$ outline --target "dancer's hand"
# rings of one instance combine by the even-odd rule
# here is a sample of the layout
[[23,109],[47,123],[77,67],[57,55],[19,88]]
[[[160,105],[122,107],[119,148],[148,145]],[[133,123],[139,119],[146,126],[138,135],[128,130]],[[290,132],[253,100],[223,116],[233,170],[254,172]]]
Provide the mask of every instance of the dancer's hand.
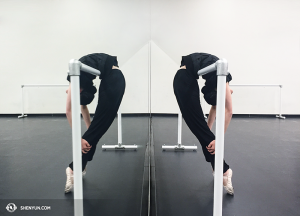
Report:
[[210,153],[210,154],[214,155],[215,153],[215,140],[214,140],[206,147],[207,149]]
[[89,144],[86,140],[82,139],[81,138],[82,149],[82,153],[86,154],[87,152],[88,154],[88,150],[89,152],[92,146],[90,145]]

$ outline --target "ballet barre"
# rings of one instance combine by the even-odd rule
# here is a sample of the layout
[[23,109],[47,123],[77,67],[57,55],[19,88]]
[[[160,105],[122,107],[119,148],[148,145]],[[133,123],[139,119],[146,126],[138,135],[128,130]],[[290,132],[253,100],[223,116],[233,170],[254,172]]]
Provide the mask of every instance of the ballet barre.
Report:
[[[72,138],[73,160],[74,192],[74,208],[75,216],[83,216],[83,199],[82,176],[81,139],[81,133],[80,110],[80,84],[79,82],[80,70],[100,77],[101,72],[87,65],[86,65],[75,59],[71,59],[69,63],[69,73],[71,81],[71,89],[72,93],[71,95],[72,117]],[[137,145],[122,145],[122,131],[121,116],[121,112],[119,109],[118,114],[118,145],[102,145],[102,149],[137,149]]]
[[80,83],[79,78],[80,74],[80,70],[95,75],[100,76],[101,72],[100,71],[86,65],[75,59],[71,59],[69,63],[69,72],[71,84],[71,92],[72,92],[71,96],[72,118],[72,144],[73,166],[74,193],[74,216],[83,216],[83,197],[82,176],[82,164],[81,129],[80,103]]
[[283,85],[279,84],[232,84],[229,86],[245,87],[278,87],[280,88],[279,105],[279,114],[275,116],[277,117],[275,118],[284,119],[287,117],[282,116],[282,89]]
[[225,107],[226,85],[226,77],[228,73],[228,64],[226,59],[222,59],[198,71],[197,75],[201,76],[206,74],[217,70],[217,74],[218,78],[217,83],[217,104],[218,104],[216,112],[216,124],[215,157],[215,167],[214,188],[214,199],[213,216],[222,216],[222,210],[223,188],[223,172],[224,150],[224,133],[225,111]]
[[191,150],[196,151],[197,149],[197,147],[194,143],[194,146],[190,146],[182,145],[182,114],[179,110],[178,117],[178,141],[177,145],[165,145],[164,143],[162,147],[163,151],[166,150]]
[[107,149],[123,150],[128,149],[132,149],[136,150],[137,149],[137,145],[136,144],[132,145],[123,145],[122,142],[122,130],[121,113],[119,109],[117,116],[118,122],[118,144],[116,145],[102,145],[102,149],[106,150]]
[[26,87],[67,87],[70,85],[56,84],[24,84],[26,85],[21,85],[22,93],[21,99],[22,113],[18,118],[23,118],[28,116],[25,114],[24,113],[24,90],[22,90]]

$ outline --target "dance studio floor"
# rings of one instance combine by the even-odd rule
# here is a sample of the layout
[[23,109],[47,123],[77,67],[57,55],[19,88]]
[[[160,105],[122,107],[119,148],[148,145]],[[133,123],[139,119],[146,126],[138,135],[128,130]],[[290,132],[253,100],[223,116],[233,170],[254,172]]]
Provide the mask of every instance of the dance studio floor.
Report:
[[[117,144],[117,118],[107,132],[99,142],[93,161],[88,164],[87,173],[83,181],[84,215],[89,216],[97,215],[112,216],[138,216],[147,215],[148,197],[148,176],[149,170],[147,145],[150,140],[151,165],[150,216],[213,216],[213,179],[211,165],[205,161],[200,145],[183,121],[182,144],[199,146],[197,151],[162,151],[162,144],[173,145],[177,144],[177,116],[171,115],[151,115],[152,129],[149,137],[149,117],[141,115],[126,115],[122,117],[123,133],[123,144],[138,144],[138,150],[114,151],[102,151],[101,144]],[[225,136],[225,159],[233,171],[233,183],[235,194],[232,198],[224,192],[223,201],[223,216],[300,216],[300,118],[289,117],[283,121],[272,117],[265,118],[251,117],[234,117]],[[24,119],[19,119],[15,116],[0,116],[0,163],[1,167],[0,186],[0,215],[32,216],[47,215],[69,216],[74,215],[73,198],[73,193],[64,194],[65,179],[65,170],[72,158],[71,130],[65,117],[60,115],[52,116],[29,116]],[[51,210],[46,211],[30,210],[21,210],[21,206],[50,206]],[[9,213],[5,208],[9,203],[13,203],[18,207],[14,213]],[[82,121],[83,132],[85,127]]]
[[[35,117],[30,115],[24,119],[17,119],[17,117],[0,117],[1,128],[0,135],[1,139],[0,160],[1,167],[0,188],[0,215],[36,216],[43,215],[74,216],[73,193],[65,194],[64,190],[66,178],[65,169],[72,160],[71,130],[65,117]],[[107,132],[99,142],[92,162],[88,163],[86,175],[83,180],[84,215],[91,216],[95,215],[112,216],[123,215],[127,216],[139,215],[147,211],[148,180],[144,178],[144,172],[148,175],[148,166],[144,165],[146,148],[148,141],[148,132],[149,117],[123,117],[123,144],[134,144],[138,145],[137,151],[130,150],[122,151],[109,150],[103,151],[101,145],[117,144],[117,118]],[[20,210],[21,206],[50,206],[52,210],[44,211]],[[4,208],[10,203],[14,203],[18,208],[15,212],[10,213]],[[86,128],[82,121],[82,131]]]
[[[233,170],[233,176],[232,180],[235,192],[234,196],[227,195],[224,191],[223,202],[223,216],[300,216],[300,118],[289,118],[282,120],[274,118],[245,118],[233,118],[225,136],[225,160]],[[205,161],[200,145],[183,120],[182,144],[199,146],[197,152],[184,152],[162,151],[162,144],[170,145],[177,144],[177,117],[154,116],[152,120],[154,150],[156,197],[154,211],[156,216],[213,216],[213,178],[211,165]]]

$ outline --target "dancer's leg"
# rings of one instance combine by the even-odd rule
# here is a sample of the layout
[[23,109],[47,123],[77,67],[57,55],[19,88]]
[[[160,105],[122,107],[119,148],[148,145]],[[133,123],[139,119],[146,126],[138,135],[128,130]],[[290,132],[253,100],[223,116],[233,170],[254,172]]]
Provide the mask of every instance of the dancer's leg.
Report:
[[[199,89],[198,85],[197,80],[190,76],[186,70],[179,70],[175,76],[173,86],[175,95],[184,119],[191,131],[196,136],[200,143],[207,162],[210,162],[214,169],[214,155],[210,154],[206,147],[213,141],[215,140],[214,134],[210,131],[204,118],[203,112],[200,104]],[[224,165],[223,169],[224,173],[230,168],[224,161]]]
[[[91,161],[96,150],[96,147],[99,140],[105,133],[108,129],[112,123],[115,118],[121,102],[125,89],[125,80],[123,75],[121,71],[115,69],[102,80],[100,85],[98,103],[95,114],[90,126],[83,136],[82,139],[87,141],[91,148],[86,154],[84,152],[82,155],[82,170],[86,166],[87,161]],[[68,166],[73,170],[73,162]]]

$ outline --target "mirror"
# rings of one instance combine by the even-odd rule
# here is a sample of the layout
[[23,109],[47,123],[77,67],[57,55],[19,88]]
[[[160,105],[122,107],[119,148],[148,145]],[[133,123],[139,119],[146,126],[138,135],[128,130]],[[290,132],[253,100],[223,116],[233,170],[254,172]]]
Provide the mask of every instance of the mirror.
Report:
[[[149,46],[150,34],[150,1],[126,0],[128,1],[116,0],[86,1],[38,2],[30,0],[25,2],[19,1],[1,1],[1,13],[4,18],[2,25],[5,33],[1,35],[2,39],[1,46],[6,53],[1,64],[3,71],[10,71],[4,75],[8,79],[12,79],[12,83],[3,83],[4,89],[9,89],[10,95],[5,97],[7,101],[7,112],[21,113],[21,85],[30,84],[35,84],[40,86],[23,87],[23,96],[24,112],[28,117],[20,119],[15,118],[3,120],[9,130],[3,132],[7,149],[1,151],[6,155],[18,155],[18,158],[12,157],[2,157],[1,164],[6,166],[4,179],[6,188],[15,188],[1,194],[1,199],[14,203],[19,209],[23,206],[50,206],[52,215],[74,215],[73,193],[64,194],[64,188],[66,181],[65,169],[72,160],[72,142],[71,129],[65,116],[66,108],[66,90],[69,83],[66,79],[69,59],[78,59],[90,53],[106,53],[113,56],[117,56],[119,67],[126,79],[126,88],[120,108],[121,113],[122,139],[122,145],[138,145],[137,150],[102,150],[102,145],[118,145],[118,118],[116,118],[98,143],[93,160],[89,162],[83,181],[84,212],[86,216],[94,212],[100,215],[125,215],[128,211],[133,215],[138,215],[142,212],[147,212],[148,190],[146,185],[148,181],[147,176],[149,167],[146,162],[146,152],[149,140],[150,86],[150,50]],[[93,82],[97,89],[94,100],[88,107],[93,118],[97,104],[100,81],[97,77]],[[82,135],[86,130],[86,125],[82,119],[81,125]],[[18,135],[12,135],[17,131]],[[42,86],[47,84],[52,86]]]

